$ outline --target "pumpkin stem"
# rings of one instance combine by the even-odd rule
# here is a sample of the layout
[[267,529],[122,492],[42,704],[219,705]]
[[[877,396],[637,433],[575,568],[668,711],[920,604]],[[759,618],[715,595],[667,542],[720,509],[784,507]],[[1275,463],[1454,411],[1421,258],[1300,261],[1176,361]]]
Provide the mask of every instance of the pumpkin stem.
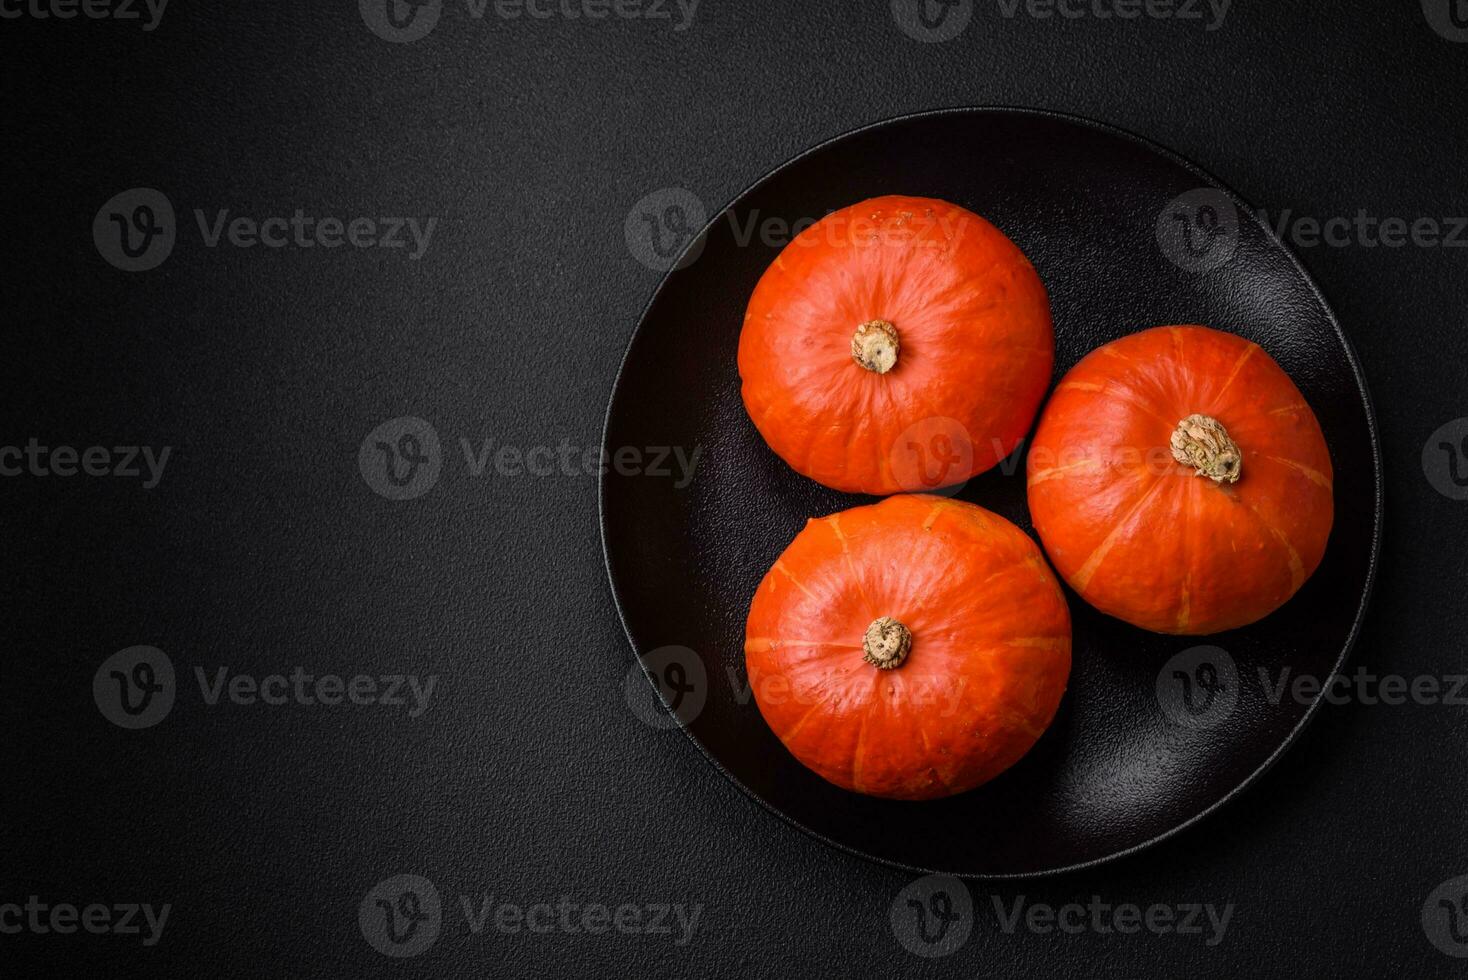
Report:
[[863,368],[884,375],[896,365],[900,347],[899,336],[893,324],[886,320],[876,319],[861,324],[856,329],[851,342],[852,358]]
[[1220,484],[1237,482],[1241,474],[1241,451],[1222,425],[1214,418],[1200,414],[1191,414],[1179,422],[1170,439],[1172,455],[1180,463],[1195,468],[1195,475],[1206,476]]
[[911,650],[912,634],[903,624],[889,616],[883,616],[872,622],[865,632],[863,639],[864,660],[879,669],[890,670],[899,667],[905,660]]

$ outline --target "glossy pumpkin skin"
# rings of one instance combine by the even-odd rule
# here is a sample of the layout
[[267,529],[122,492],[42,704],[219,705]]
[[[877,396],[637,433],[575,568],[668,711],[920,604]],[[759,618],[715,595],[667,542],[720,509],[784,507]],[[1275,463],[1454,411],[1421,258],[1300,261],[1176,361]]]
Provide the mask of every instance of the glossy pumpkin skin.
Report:
[[[749,304],[739,344],[738,365],[747,412],[768,445],[796,471],[839,490],[882,495],[954,485],[991,467],[1012,452],[1028,430],[1051,379],[1055,347],[1048,298],[1039,277],[1020,249],[983,218],[955,205],[929,198],[890,196],[868,200],[830,214],[792,240],[760,279]],[[862,366],[853,358],[852,339],[858,326],[876,320],[891,324],[899,338],[896,365],[883,374]]]
[[[1288,601],[1320,564],[1333,520],[1332,466],[1320,425],[1295,384],[1261,348],[1237,336],[1199,326],[1167,326],[1136,333],[1093,351],[1063,378],[1042,415],[1027,464],[1029,506],[1034,524],[1056,569],[1081,597],[1103,612],[1157,633],[1202,635],[1252,624]],[[1173,458],[1169,444],[1178,422],[1195,413],[1215,418],[1237,446],[1240,463],[1237,482],[1217,482]]]
[[[1021,759],[1051,722],[1065,690],[1071,662],[1070,616],[1062,591],[1033,541],[1005,519],[971,504],[929,495],[901,495],[808,522],[761,582],[748,613],[745,652],[748,675],[759,709],[775,734],[800,762],[836,786],[874,796],[915,800],[943,797],[978,787]],[[893,669],[880,669],[863,658],[864,632],[880,617],[893,617],[911,631],[911,646],[906,659]]]

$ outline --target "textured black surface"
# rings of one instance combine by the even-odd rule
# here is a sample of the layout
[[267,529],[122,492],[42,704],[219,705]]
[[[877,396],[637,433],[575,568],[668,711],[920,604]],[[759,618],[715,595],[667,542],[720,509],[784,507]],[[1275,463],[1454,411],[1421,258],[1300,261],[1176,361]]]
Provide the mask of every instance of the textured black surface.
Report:
[[[606,446],[699,446],[707,463],[690,482],[612,471],[603,479],[603,517],[609,569],[628,633],[688,731],[722,769],[778,813],[843,847],[909,868],[970,876],[1022,875],[1074,868],[1133,850],[1198,817],[1234,792],[1278,753],[1320,698],[1271,698],[1259,671],[1330,677],[1357,630],[1375,557],[1379,499],[1376,447],[1360,372],[1316,290],[1277,241],[1199,172],[1125,134],[1068,118],[1006,109],[924,114],[865,129],[804,155],[731,203],[659,290],[630,348],[609,409]],[[879,800],[838,790],[801,766],[776,740],[750,694],[744,665],[742,621],[760,580],[807,520],[875,500],[819,487],[771,453],[743,412],[736,358],[747,298],[780,248],[742,239],[739,230],[774,220],[790,226],[887,191],[951,201],[987,217],[1028,255],[1049,291],[1056,336],[1056,380],[1096,347],[1138,330],[1167,323],[1200,323],[1249,337],[1292,374],[1321,421],[1336,472],[1336,526],[1320,570],[1283,610],[1250,627],[1203,639],[1155,635],[1100,615],[1071,592],[1074,670],[1057,720],[1021,764],[977,791],[923,805]],[[1021,451],[961,487],[928,486],[995,511],[1032,534]],[[1196,251],[1227,262],[1208,270],[1156,228],[1174,216],[1196,220],[1198,211],[1171,202],[1210,189],[1213,213],[1234,211]],[[1169,661],[1186,657],[1184,674],[1227,689],[1184,696]],[[1223,649],[1227,668],[1217,653],[1189,654],[1204,644]]]
[[[604,580],[594,476],[470,476],[457,442],[595,447],[619,357],[660,276],[629,253],[623,225],[638,200],[665,187],[690,189],[711,214],[777,164],[830,136],[900,113],[961,104],[1019,104],[1093,116],[1171,146],[1272,216],[1444,218],[1468,213],[1462,170],[1468,47],[1435,34],[1418,3],[1235,4],[1218,31],[1192,21],[1005,18],[997,3],[976,3],[970,26],[946,44],[917,43],[898,29],[887,5],[702,3],[686,31],[662,21],[471,18],[455,3],[423,40],[392,45],[367,30],[354,4],[176,3],[152,33],[113,21],[0,19],[6,230],[1,288],[9,365],[2,444],[174,446],[158,488],[116,478],[6,478],[6,655],[0,659],[0,729],[6,751],[0,901],[173,903],[164,938],[0,934],[0,971],[8,975],[232,976],[882,975],[1135,976],[1462,975],[1424,934],[1421,908],[1438,884],[1468,872],[1463,813],[1468,707],[1440,705],[1328,704],[1277,766],[1224,810],[1154,849],[1098,869],[1020,885],[974,885],[979,921],[966,945],[943,960],[918,960],[895,939],[888,913],[910,878],[813,842],[747,800],[679,734],[642,723],[623,693],[632,659]],[[1381,427],[1387,511],[1380,577],[1351,666],[1408,676],[1464,672],[1466,504],[1437,492],[1422,471],[1423,446],[1440,426],[1463,416],[1467,250],[1355,245],[1297,249],[1363,359]],[[240,213],[438,216],[431,248],[416,262],[393,250],[207,249],[192,226],[192,208]],[[205,705],[191,671],[227,665],[237,671],[440,675],[431,707],[414,720],[392,709]],[[469,932],[457,896],[501,902],[702,903],[695,936]],[[991,906],[1025,902],[1234,903],[1223,942],[1185,935],[1003,932]],[[163,190],[184,219],[175,252],[153,272],[124,274],[99,258],[89,230],[103,201],[137,185]],[[98,713],[90,684],[104,658],[136,643],[164,649],[184,681],[176,706],[157,727],[123,732]],[[447,909],[439,941],[415,960],[385,959],[358,932],[357,907],[375,883],[401,872],[432,878]],[[409,413],[433,422],[446,447],[439,484],[413,502],[373,494],[358,471],[358,447],[375,425]]]

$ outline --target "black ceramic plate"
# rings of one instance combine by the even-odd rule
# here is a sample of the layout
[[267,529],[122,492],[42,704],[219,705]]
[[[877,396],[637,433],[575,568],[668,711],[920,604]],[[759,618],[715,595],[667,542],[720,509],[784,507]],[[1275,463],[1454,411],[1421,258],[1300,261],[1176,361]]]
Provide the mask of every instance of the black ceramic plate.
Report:
[[[1319,702],[1275,693],[1282,669],[1327,681],[1341,665],[1357,632],[1374,572],[1380,517],[1380,469],[1369,400],[1357,361],[1325,303],[1305,272],[1244,204],[1193,165],[1135,136],[1081,119],[1023,110],[970,108],[905,117],[869,127],[819,146],[773,172],[712,220],[661,284],[631,342],[613,392],[604,437],[607,450],[669,446],[700,452],[691,483],[613,465],[600,484],[602,531],[612,588],[630,640],[695,744],[747,793],[795,825],[849,852],[910,868],[979,878],[1058,872],[1123,855],[1178,831],[1240,792],[1290,744]],[[1335,466],[1336,518],[1321,568],[1283,609],[1251,627],[1206,638],[1156,636],[1103,616],[1068,591],[1074,624],[1074,666],[1067,695],[1051,729],[1021,762],[985,787],[947,800],[917,803],[877,800],[836,789],[801,767],[768,729],[746,687],[742,649],[744,620],[755,586],[806,519],[871,501],[820,486],[791,470],[767,448],[742,409],[736,365],[737,342],[748,297],[785,240],[784,227],[889,192],[942,198],[986,216],[1027,253],[1050,291],[1057,345],[1056,379],[1096,346],[1148,326],[1202,322],[1260,343],[1294,379],[1319,417]],[[1029,530],[1022,451],[956,492]],[[675,211],[647,216],[676,233]]]

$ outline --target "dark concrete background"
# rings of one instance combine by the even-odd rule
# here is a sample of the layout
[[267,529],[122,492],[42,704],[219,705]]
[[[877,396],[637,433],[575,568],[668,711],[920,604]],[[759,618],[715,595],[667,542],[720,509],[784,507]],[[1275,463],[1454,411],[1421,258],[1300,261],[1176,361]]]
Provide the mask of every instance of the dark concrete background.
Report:
[[[683,736],[643,722],[623,691],[631,656],[609,597],[598,538],[594,475],[470,474],[457,444],[595,448],[618,359],[659,276],[629,250],[623,225],[635,202],[662,188],[686,188],[713,212],[768,170],[812,144],[876,119],[938,106],[1005,103],[1079,113],[1133,130],[1198,162],[1273,217],[1435,219],[1467,215],[1468,48],[1432,28],[1444,3],[1234,4],[1223,19],[1118,19],[1042,17],[975,0],[967,27],[942,44],[914,41],[887,4],[700,2],[690,22],[639,17],[505,17],[447,0],[431,33],[407,44],[377,37],[354,4],[169,4],[160,21],[47,17],[7,0],[0,23],[6,227],[0,288],[11,350],[1,444],[172,447],[161,480],[23,474],[1,481],[8,521],[1,729],[9,762],[0,807],[0,902],[171,905],[163,936],[0,933],[0,962],[32,964],[9,975],[500,976],[930,975],[1001,976],[1460,975],[1464,965],[1430,943],[1422,911],[1436,887],[1468,871],[1463,808],[1468,704],[1332,704],[1261,783],[1214,817],[1149,852],[1091,871],[1019,885],[970,885],[978,917],[966,945],[940,960],[911,956],[888,921],[909,876],[829,850],[771,817],[722,779]],[[1386,471],[1386,537],[1373,607],[1350,667],[1411,678],[1464,673],[1466,502],[1450,498],[1429,437],[1468,411],[1463,389],[1468,251],[1442,245],[1311,245],[1292,239],[1361,356],[1376,401]],[[192,215],[437,218],[428,249],[207,246]],[[193,673],[437,676],[427,708],[206,702]],[[993,909],[1027,903],[1233,904],[1223,936],[1003,931]],[[620,932],[470,930],[459,897],[501,905],[702,906],[692,936]],[[430,420],[446,445],[438,484],[415,501],[384,500],[359,474],[358,447],[376,425],[408,414]],[[151,272],[120,272],[93,246],[92,219],[114,193],[156,187],[179,213],[174,251]],[[444,902],[438,940],[412,960],[381,956],[358,929],[358,908],[376,883],[403,872],[431,879]],[[128,732],[100,713],[91,681],[107,656],[138,644],[164,650],[178,675],[176,704],[157,726]]]

